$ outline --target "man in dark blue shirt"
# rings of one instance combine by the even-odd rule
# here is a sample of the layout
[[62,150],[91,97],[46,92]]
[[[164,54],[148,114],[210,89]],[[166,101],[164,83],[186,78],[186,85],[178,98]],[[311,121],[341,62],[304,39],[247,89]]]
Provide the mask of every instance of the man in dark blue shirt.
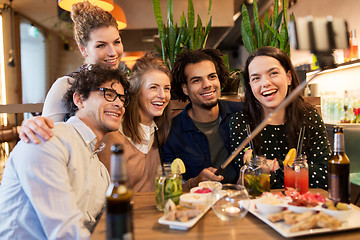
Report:
[[167,140],[162,147],[162,156],[166,162],[171,162],[176,158],[181,158],[185,165],[186,171],[183,177],[189,182],[183,187],[188,188],[197,186],[199,182],[206,180],[222,181],[224,183],[233,183],[237,181],[239,172],[238,167],[233,163],[228,165],[228,167],[222,172],[222,176],[216,176],[214,173],[226,159],[230,154],[230,150],[229,141],[230,137],[229,128],[229,120],[232,114],[242,110],[242,103],[219,100],[221,92],[221,86],[229,77],[229,73],[222,58],[222,54],[217,50],[213,49],[202,49],[200,50],[186,50],[178,54],[172,70],[172,94],[178,99],[184,102],[190,99],[190,102],[181,113],[173,118],[171,130]]

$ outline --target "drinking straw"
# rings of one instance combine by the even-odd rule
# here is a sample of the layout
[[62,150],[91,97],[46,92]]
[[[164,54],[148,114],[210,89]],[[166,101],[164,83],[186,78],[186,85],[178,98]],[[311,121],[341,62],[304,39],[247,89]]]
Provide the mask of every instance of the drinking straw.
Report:
[[[254,145],[252,140],[251,139],[249,143],[250,149],[254,150],[253,151],[253,155],[256,156]],[[251,135],[250,125],[248,124],[246,124],[246,129],[248,137],[249,136]]]
[[296,152],[296,156],[300,156],[302,151],[303,139],[304,138],[305,126],[302,126],[299,133],[299,136],[297,144]]
[[159,141],[157,131],[157,126],[155,126],[155,138],[157,143],[159,154],[161,165],[162,170],[162,174],[165,175],[164,164],[164,163],[161,150],[161,146],[159,145]]
[[279,106],[277,106],[273,112],[272,112],[260,122],[260,124],[253,130],[252,135],[248,136],[231,154],[225,161],[217,170],[214,175],[219,175],[244,148],[256,135],[260,133],[265,126],[269,123],[278,112],[286,107],[294,100],[298,97],[309,82],[310,82],[316,77],[320,74],[321,70],[318,70],[309,80],[303,81],[281,102]]

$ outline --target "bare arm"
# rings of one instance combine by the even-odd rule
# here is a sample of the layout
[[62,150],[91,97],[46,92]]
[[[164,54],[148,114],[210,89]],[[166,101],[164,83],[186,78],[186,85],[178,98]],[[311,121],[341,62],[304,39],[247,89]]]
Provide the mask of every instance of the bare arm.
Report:
[[51,129],[54,127],[54,123],[50,118],[40,117],[42,116],[38,116],[25,120],[22,124],[19,134],[20,139],[27,143],[32,142],[37,144],[41,143],[40,142],[39,136],[40,137],[46,141],[50,139],[53,135],[53,133]]

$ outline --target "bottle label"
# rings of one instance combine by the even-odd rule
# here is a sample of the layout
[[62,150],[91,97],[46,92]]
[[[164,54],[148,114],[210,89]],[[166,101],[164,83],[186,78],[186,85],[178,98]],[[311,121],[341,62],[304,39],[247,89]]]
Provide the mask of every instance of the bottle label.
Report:
[[334,150],[332,151],[337,152],[345,152],[345,144],[344,135],[339,133],[336,133],[334,136]]
[[329,191],[329,198],[335,201],[340,201],[340,195],[339,197],[340,189],[339,183],[340,183],[338,175],[334,174],[329,174],[329,180],[331,188],[330,186]]

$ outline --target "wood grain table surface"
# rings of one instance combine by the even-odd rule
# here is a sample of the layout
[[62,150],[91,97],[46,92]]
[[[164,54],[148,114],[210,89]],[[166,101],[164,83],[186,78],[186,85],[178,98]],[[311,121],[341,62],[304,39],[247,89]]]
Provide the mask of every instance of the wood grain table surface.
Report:
[[[162,225],[158,223],[158,219],[163,216],[163,212],[157,210],[155,206],[155,192],[149,193],[136,193],[133,198],[134,202],[134,209],[133,213],[134,223],[134,236],[136,240],[144,239],[169,240],[200,240],[219,239],[223,240],[232,239],[246,239],[251,240],[286,239],[270,227],[255,216],[249,212],[244,219],[232,222],[228,222],[220,220],[211,209],[196,223],[194,227],[188,230],[175,230],[171,229],[166,225]],[[360,240],[360,229],[346,231],[327,233],[299,237],[296,239],[309,239],[334,240],[338,239],[345,240]],[[106,239],[106,217],[104,213],[91,238],[93,240],[102,240]],[[327,197],[327,192],[321,189],[312,189],[311,192],[318,192]]]

